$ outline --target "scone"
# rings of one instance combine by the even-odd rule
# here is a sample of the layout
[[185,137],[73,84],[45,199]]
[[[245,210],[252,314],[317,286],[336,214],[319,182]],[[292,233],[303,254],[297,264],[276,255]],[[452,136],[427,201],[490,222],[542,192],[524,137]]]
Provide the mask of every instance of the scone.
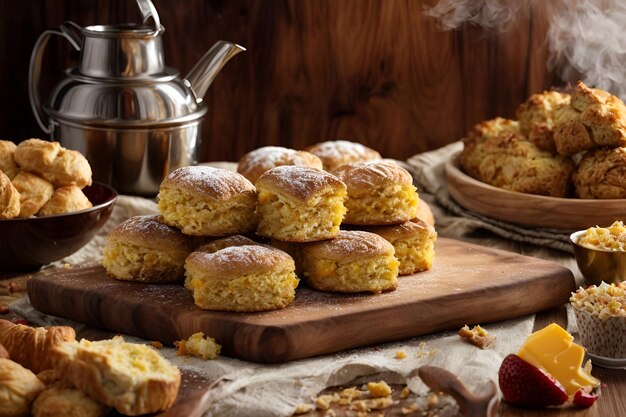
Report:
[[558,107],[555,117],[554,139],[558,153],[565,155],[570,155],[600,146],[613,147],[626,147],[626,107],[620,99],[605,91],[587,87],[582,81],[578,81],[571,98],[571,106],[563,105]]
[[20,212],[19,217],[24,218],[30,217],[38,213],[41,208],[50,200],[54,192],[54,188],[52,184],[46,180],[34,174],[24,171],[20,171],[13,179],[13,184],[20,194]]
[[328,240],[306,244],[300,249],[303,274],[309,286],[317,290],[326,291],[351,293],[366,292],[378,293],[396,289],[399,261],[394,257],[394,246],[378,235],[362,231],[341,231],[336,238]]
[[45,387],[32,371],[9,359],[0,358],[0,417],[26,417],[30,415],[31,407],[34,400]]
[[399,268],[399,275],[407,275],[422,271],[429,270],[432,266],[435,254],[434,246],[437,236],[435,229],[425,222],[419,219],[415,219],[398,225],[386,226],[371,226],[364,229],[369,232],[377,234],[392,244],[395,250],[395,256],[400,263]]
[[344,182],[347,187],[347,197],[344,203],[348,210],[342,223],[354,225],[382,225],[403,223],[417,216],[418,196],[410,173],[395,163],[384,161],[371,161],[369,162],[344,164],[331,172]]
[[60,381],[52,384],[45,389],[35,400],[32,407],[32,413],[33,417],[56,417],[60,416],[71,417],[102,417],[108,414],[110,410],[107,406],[96,401],[91,398],[65,381]]
[[22,169],[28,171],[35,173],[52,183],[56,188],[73,185],[81,189],[88,185],[92,185],[92,173],[91,168],[87,160],[80,152],[63,148],[58,142],[50,142],[38,139],[30,139],[20,143],[17,147],[14,154],[15,160]]
[[416,218],[425,222],[431,226],[435,227],[435,218],[433,213],[428,203],[422,199],[419,200]]
[[20,195],[17,189],[16,189],[7,175],[0,171],[0,219],[9,219],[17,217],[20,212]]
[[584,199],[626,199],[626,148],[621,147],[619,148],[604,148],[596,149],[587,153],[580,161],[577,168],[572,177],[577,196]]
[[156,214],[132,217],[115,227],[108,236],[103,252],[103,265],[111,277],[121,280],[157,283],[175,281],[183,278],[185,258],[193,251],[190,239],[175,228],[158,222]]
[[256,185],[258,196],[257,212],[259,219],[257,234],[267,237],[285,241],[306,242],[328,239],[336,236],[339,231],[339,227],[346,211],[344,200],[346,196],[346,186],[341,180],[327,172],[308,167],[288,166],[280,166],[267,171],[257,180]]
[[56,189],[46,204],[42,206],[37,215],[42,216],[59,214],[73,212],[86,209],[93,207],[93,205],[78,186],[72,185],[68,186],[64,186]]
[[513,120],[496,117],[496,118],[478,123],[463,139],[463,149],[459,157],[459,163],[464,172],[475,178],[480,179],[481,175],[480,171],[480,167],[486,154],[484,147],[484,143],[488,140],[508,135],[517,135],[521,134],[519,123]]
[[237,170],[241,174],[254,184],[263,173],[272,168],[285,165],[306,166],[319,169],[323,169],[322,161],[316,156],[306,151],[298,151],[284,147],[266,146],[252,151],[242,157],[238,163]]
[[257,245],[261,244],[253,240],[244,236],[240,235],[234,235],[225,238],[221,238],[202,245],[196,248],[194,251],[204,252],[209,253],[213,253],[225,248],[235,246]]
[[256,226],[256,217],[254,213],[256,201],[256,191],[254,186],[244,177],[240,174],[226,170],[204,166],[190,166],[177,169],[169,174],[161,184],[158,196],[158,206],[161,221],[171,226],[175,226],[187,235],[219,237],[254,231]]
[[346,163],[358,162],[362,162],[381,159],[381,155],[377,151],[367,147],[359,143],[342,140],[328,141],[318,143],[308,147],[305,150],[317,156],[322,161],[324,169],[328,171],[332,170]]
[[553,137],[553,131],[555,120],[555,115],[557,107],[563,105],[569,105],[571,96],[568,94],[560,93],[556,91],[545,91],[542,93],[531,95],[527,100],[519,106],[516,113],[519,123],[521,133],[525,136],[540,149],[554,153],[556,152],[556,147]]
[[565,197],[568,193],[571,175],[574,169],[574,163],[567,157],[540,150],[520,133],[515,131],[518,127],[499,118],[492,121],[484,122],[476,126],[464,141],[464,148],[459,160],[461,166],[466,173],[490,185],[518,192],[556,197]]
[[61,343],[54,350],[54,367],[64,378],[78,389],[97,401],[114,408],[120,413],[133,416],[161,411],[170,407],[176,399],[181,380],[180,371],[156,351],[145,345],[128,343],[119,335],[111,339],[92,342],[85,340]]
[[18,172],[19,168],[14,159],[14,152],[16,148],[16,144],[10,141],[0,140],[0,170],[12,180]]
[[212,310],[249,312],[270,310],[287,307],[295,298],[295,289],[299,282],[295,274],[294,260],[284,252],[266,245],[247,245],[227,247],[212,253],[194,251],[185,261],[185,287],[191,291],[196,305],[203,309]]

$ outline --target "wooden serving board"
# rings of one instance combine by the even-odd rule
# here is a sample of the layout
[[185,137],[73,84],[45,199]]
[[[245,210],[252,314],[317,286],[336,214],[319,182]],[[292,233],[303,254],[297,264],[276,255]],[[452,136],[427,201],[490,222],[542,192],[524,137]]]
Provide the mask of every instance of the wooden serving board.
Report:
[[375,295],[368,294],[348,295],[317,292],[305,287],[298,288],[295,302],[285,309],[259,313],[235,313],[204,311],[195,306],[191,295],[181,284],[155,285],[118,281],[108,277],[101,265],[93,264],[42,272],[28,281],[28,291],[32,305],[40,311],[95,326],[170,344],[200,331],[215,338],[223,347],[223,354],[257,362],[274,363],[308,357],[445,330],[457,329],[466,324],[484,323],[517,317],[566,303],[576,284],[571,271],[557,264],[547,261],[440,237],[436,244],[436,256],[433,268],[428,271],[400,278],[396,291]]

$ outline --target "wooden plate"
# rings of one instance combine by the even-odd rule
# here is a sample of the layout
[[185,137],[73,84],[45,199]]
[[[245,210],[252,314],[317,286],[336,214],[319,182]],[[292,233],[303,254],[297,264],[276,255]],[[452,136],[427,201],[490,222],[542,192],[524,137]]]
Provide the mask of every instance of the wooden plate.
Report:
[[551,197],[520,193],[495,187],[477,180],[463,173],[459,168],[456,153],[445,165],[449,193],[456,202],[467,209],[494,219],[530,227],[559,229],[566,231],[579,230],[594,226],[607,226],[618,220],[626,220],[626,199],[601,200]]

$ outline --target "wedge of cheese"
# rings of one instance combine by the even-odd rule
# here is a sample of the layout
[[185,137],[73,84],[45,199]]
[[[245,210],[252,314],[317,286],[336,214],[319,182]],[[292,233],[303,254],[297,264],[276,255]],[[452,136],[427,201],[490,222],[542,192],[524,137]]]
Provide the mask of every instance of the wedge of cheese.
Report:
[[582,387],[594,387],[599,385],[600,381],[589,374],[581,367],[585,352],[583,347],[573,342],[574,337],[557,324],[553,323],[544,328],[531,334],[519,351],[518,356],[535,366],[547,372],[559,381],[564,387],[568,395],[573,395]]

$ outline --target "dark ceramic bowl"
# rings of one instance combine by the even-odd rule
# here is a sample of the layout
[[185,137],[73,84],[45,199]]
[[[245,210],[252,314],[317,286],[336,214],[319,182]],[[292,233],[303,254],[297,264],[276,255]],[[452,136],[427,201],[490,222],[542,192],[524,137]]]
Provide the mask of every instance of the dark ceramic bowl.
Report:
[[88,243],[109,218],[118,194],[110,187],[99,183],[95,183],[82,189],[94,207],[74,212],[56,215],[18,219],[0,219],[0,270],[8,271],[33,270],[51,262],[59,260],[70,255]]

